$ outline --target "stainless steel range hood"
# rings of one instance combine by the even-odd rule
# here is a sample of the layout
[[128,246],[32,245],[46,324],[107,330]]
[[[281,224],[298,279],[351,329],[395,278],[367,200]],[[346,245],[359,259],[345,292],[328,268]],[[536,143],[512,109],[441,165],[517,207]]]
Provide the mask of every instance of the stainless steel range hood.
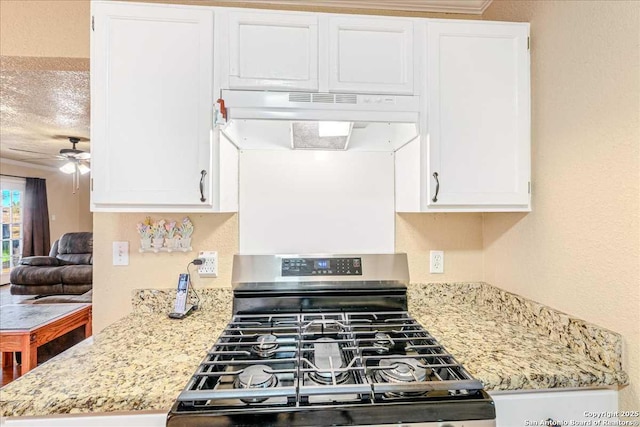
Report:
[[[249,91],[245,90],[222,90],[222,97],[226,106],[227,122],[222,128],[222,133],[240,149],[295,149],[394,151],[418,136],[419,96],[330,93]],[[345,130],[334,133],[323,134],[323,128],[341,128]]]

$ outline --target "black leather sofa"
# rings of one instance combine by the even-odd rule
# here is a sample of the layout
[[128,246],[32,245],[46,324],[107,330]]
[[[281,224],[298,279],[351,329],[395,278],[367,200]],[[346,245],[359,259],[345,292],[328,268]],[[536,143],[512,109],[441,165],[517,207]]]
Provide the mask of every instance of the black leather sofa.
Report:
[[74,232],[65,234],[53,244],[49,256],[36,256],[23,258],[18,265],[10,272],[10,293],[14,295],[80,295],[92,289],[93,237],[93,232]]

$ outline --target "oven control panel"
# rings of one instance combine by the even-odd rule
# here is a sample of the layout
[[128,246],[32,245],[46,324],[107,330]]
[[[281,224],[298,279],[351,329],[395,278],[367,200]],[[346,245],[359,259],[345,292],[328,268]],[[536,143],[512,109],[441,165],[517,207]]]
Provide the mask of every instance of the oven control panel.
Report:
[[347,258],[282,258],[281,271],[282,276],[355,276],[362,275],[362,262],[360,257],[351,257]]

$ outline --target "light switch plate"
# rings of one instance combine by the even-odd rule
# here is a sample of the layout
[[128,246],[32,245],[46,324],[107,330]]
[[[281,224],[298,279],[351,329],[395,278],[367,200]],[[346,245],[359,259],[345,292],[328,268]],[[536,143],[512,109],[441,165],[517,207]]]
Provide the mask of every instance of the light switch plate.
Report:
[[129,265],[129,241],[113,241],[113,266],[124,266]]
[[218,277],[218,256],[217,251],[200,251],[198,257],[203,260],[203,264],[198,267],[198,272],[200,277]]

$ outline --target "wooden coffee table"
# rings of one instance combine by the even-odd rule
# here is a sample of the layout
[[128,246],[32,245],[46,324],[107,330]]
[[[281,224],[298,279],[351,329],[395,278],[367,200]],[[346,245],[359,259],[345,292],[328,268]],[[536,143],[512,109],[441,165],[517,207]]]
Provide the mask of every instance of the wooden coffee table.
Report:
[[13,365],[13,352],[22,352],[21,376],[37,366],[37,351],[38,347],[79,327],[84,325],[85,338],[92,335],[92,304],[15,304],[0,307],[0,352],[2,352],[2,367]]

